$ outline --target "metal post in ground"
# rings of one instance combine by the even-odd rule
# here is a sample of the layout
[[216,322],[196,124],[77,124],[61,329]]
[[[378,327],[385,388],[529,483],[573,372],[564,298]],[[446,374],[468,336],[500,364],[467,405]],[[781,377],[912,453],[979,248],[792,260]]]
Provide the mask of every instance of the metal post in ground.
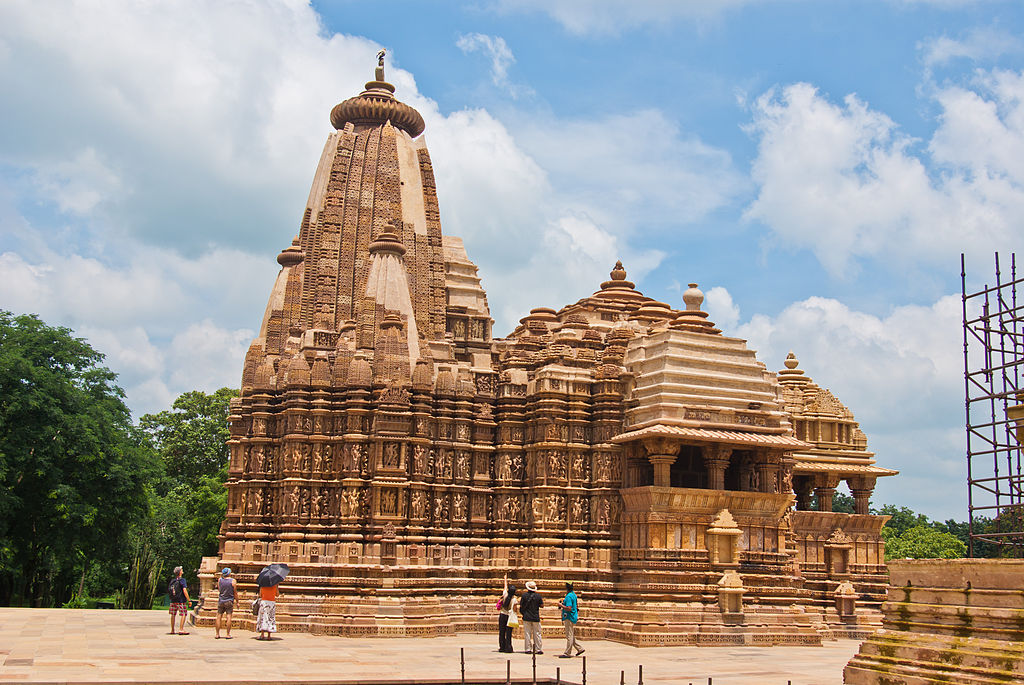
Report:
[[536,652],[535,649],[532,653],[532,685],[536,685]]
[[510,664],[510,659],[507,660],[506,671],[506,685],[511,685]]
[[461,678],[461,683],[464,685],[465,681],[465,667],[464,652],[464,648],[460,648],[460,656]]
[[587,657],[583,655],[582,660],[582,685],[586,685],[587,679],[587,672],[586,667]]
[[643,668],[641,663],[638,667],[638,685],[643,685]]
[[620,685],[624,685],[625,681],[624,680],[624,670],[621,670],[620,673]]
[[556,667],[556,685],[560,685],[560,667]]

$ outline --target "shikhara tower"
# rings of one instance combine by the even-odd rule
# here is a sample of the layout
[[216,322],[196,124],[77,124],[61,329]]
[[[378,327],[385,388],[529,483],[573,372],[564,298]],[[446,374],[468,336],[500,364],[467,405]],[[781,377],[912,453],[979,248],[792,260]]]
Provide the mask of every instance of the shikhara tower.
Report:
[[[560,309],[534,308],[506,339],[493,339],[486,295],[460,240],[441,234],[436,190],[420,114],[395,98],[381,63],[364,92],[337,105],[296,239],[277,257],[281,267],[258,334],[246,354],[240,399],[232,400],[228,513],[222,528],[220,557],[205,559],[201,577],[207,589],[219,567],[230,564],[243,587],[266,562],[281,561],[291,565],[278,621],[286,629],[346,634],[410,635],[493,629],[493,597],[503,575],[554,591],[572,579],[588,607],[582,633],[637,643],[818,643],[824,637],[861,634],[876,623],[885,580],[879,517],[866,513],[875,478],[894,473],[877,467],[850,410],[804,375],[793,357],[779,376],[768,372],[742,340],[722,335],[701,309],[703,294],[692,284],[681,311],[639,293],[619,263],[594,294]],[[858,514],[832,513],[831,496],[842,479],[851,484]]]

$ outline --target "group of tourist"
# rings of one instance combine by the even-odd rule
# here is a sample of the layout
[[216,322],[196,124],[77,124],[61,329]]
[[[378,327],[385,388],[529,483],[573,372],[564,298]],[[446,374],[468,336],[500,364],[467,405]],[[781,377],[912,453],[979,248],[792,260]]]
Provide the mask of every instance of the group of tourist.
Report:
[[[225,567],[221,572],[221,576],[218,580],[218,593],[217,612],[215,622],[215,639],[232,639],[231,633],[233,613],[236,601],[240,601],[240,594],[230,568]],[[253,602],[253,612],[256,617],[255,630],[259,632],[258,640],[270,640],[272,633],[276,632],[276,599],[279,593],[279,581],[273,584],[260,584],[258,596]],[[174,576],[169,585],[171,634],[188,635],[184,628],[191,602],[182,568],[180,565],[174,569]],[[176,631],[175,623],[178,616],[181,616]],[[222,627],[225,631],[225,636],[221,635]]]
[[[509,585],[507,575],[504,578],[503,593],[496,605],[499,615],[499,652],[513,653],[512,634],[514,627],[520,624],[519,617],[521,613],[525,647],[525,653],[543,654],[540,618],[540,610],[544,605],[543,599],[537,590],[537,584],[531,580],[526,583],[526,591],[521,598],[517,596],[517,589],[515,585]],[[578,601],[571,582],[565,582],[565,596],[558,604],[566,637],[566,648],[559,658],[572,658],[574,651],[576,656],[583,654],[584,649],[575,636],[575,626],[578,621]],[[519,614],[515,613],[518,605]]]

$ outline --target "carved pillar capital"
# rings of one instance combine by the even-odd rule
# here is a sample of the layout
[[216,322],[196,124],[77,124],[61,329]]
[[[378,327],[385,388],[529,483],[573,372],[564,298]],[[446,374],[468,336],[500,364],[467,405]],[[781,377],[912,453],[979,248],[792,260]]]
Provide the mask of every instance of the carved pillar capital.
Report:
[[671,467],[678,455],[679,444],[671,439],[663,438],[649,438],[642,441],[648,457],[654,468],[654,485],[668,487],[671,483]]
[[708,483],[710,489],[720,490],[724,490],[724,478],[725,472],[729,465],[731,456],[733,450],[731,447],[719,445],[714,445],[702,447],[702,454],[708,473]]
[[870,500],[876,481],[875,477],[856,477],[848,480],[854,500],[854,509],[856,514],[868,514]]

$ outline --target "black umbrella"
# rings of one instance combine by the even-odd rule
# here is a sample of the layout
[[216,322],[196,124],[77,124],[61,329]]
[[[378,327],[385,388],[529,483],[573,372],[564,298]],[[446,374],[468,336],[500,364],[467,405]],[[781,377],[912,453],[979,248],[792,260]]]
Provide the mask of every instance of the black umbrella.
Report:
[[286,564],[280,563],[276,563],[267,566],[262,569],[257,578],[257,583],[259,587],[269,587],[277,585],[289,574],[289,568]]

